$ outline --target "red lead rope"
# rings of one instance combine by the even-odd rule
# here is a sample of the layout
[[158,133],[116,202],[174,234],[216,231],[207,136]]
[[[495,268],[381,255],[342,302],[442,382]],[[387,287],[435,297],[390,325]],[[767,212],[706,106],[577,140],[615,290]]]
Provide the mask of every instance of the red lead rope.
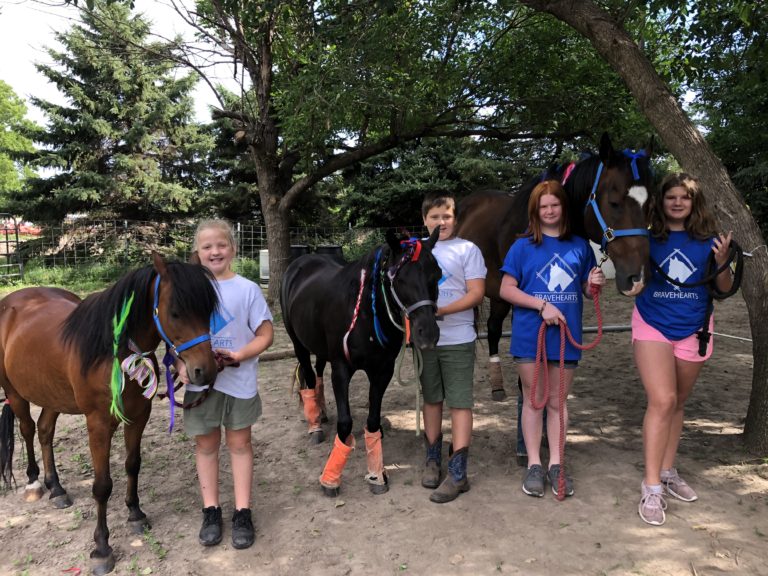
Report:
[[[593,342],[583,345],[575,341],[566,323],[562,321],[559,323],[560,335],[559,375],[560,385],[559,393],[560,407],[559,413],[560,435],[559,453],[560,457],[560,474],[558,480],[557,500],[565,499],[565,464],[564,460],[565,428],[564,416],[566,404],[565,369],[564,365],[565,347],[565,339],[566,335],[572,345],[581,350],[589,350],[595,348],[602,339],[602,316],[599,304],[599,297],[601,290],[600,285],[590,285],[590,292],[594,303],[597,322],[597,336]],[[550,388],[546,350],[546,333],[547,325],[543,320],[538,333],[534,376],[531,388],[530,401],[532,407],[537,410],[545,408],[549,400]],[[536,401],[540,367],[544,366],[543,387],[543,399],[539,405]]]

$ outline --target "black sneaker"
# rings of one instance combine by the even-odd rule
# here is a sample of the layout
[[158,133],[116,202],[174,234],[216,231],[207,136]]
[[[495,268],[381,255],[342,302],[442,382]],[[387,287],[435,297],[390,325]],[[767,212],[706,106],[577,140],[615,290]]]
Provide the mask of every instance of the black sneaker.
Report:
[[254,542],[254,529],[251,516],[251,510],[246,508],[235,510],[232,520],[232,544],[235,549],[244,549],[250,547]]
[[222,539],[222,512],[220,507],[216,506],[212,506],[202,509],[203,515],[203,522],[199,534],[199,542],[204,546],[211,546],[219,544]]
[[545,473],[541,465],[537,464],[533,464],[527,469],[522,487],[523,490],[526,494],[537,497],[542,497],[544,493]]

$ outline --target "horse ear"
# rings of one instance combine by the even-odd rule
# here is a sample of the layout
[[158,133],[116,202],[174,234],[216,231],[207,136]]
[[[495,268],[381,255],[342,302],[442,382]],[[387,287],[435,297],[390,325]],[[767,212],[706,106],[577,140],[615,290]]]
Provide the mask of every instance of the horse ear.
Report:
[[611,141],[609,136],[607,132],[603,132],[601,138],[599,152],[600,158],[606,168],[609,164],[614,154],[614,149]]
[[200,265],[201,261],[197,251],[193,251],[190,255],[188,260],[190,264],[196,265]]
[[427,242],[427,246],[428,245],[430,249],[433,249],[435,245],[439,238],[440,232],[440,226],[435,226]]
[[167,271],[166,263],[162,256],[158,252],[152,251],[153,266],[156,272],[161,275],[165,275]]
[[401,250],[400,239],[397,233],[392,229],[390,228],[385,231],[385,237],[386,241],[390,248],[393,253],[397,253]]
[[648,158],[651,158],[653,154],[655,145],[655,139],[654,135],[651,135],[648,145],[646,146],[644,150]]

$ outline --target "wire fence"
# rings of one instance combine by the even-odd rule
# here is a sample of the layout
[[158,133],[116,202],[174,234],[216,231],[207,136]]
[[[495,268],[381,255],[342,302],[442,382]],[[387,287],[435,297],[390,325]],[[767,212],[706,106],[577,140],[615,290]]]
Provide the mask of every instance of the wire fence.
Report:
[[[187,259],[190,253],[196,226],[194,222],[161,223],[144,221],[114,220],[76,221],[41,224],[35,235],[14,233],[13,242],[6,238],[5,249],[7,261],[18,262],[22,267],[31,263],[47,267],[72,267],[100,263],[116,263],[127,264],[145,262],[153,250],[169,257]],[[293,255],[309,252],[326,247],[341,248],[345,258],[353,261],[384,240],[386,228],[365,228],[291,227],[289,231]],[[266,227],[246,222],[235,222],[235,227],[238,254],[241,259],[259,260],[261,252],[268,249]],[[408,228],[415,234],[423,234],[424,230],[421,225]]]

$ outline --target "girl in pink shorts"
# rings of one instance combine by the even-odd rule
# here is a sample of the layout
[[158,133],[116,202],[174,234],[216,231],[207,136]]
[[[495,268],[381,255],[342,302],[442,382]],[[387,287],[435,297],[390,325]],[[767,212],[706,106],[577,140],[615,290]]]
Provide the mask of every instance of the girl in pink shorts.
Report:
[[[728,260],[732,234],[719,234],[698,184],[690,175],[680,173],[668,176],[648,207],[651,258],[657,265],[647,286],[637,298],[632,320],[632,337],[635,360],[647,397],[647,405],[643,425],[645,471],[638,510],[641,519],[652,526],[665,523],[666,496],[691,503],[699,496],[677,472],[675,461],[684,421],[684,405],[692,390],[704,362],[712,353],[713,346],[710,335],[713,327],[711,300],[706,286],[696,284],[705,279],[708,261],[713,256],[720,273],[713,279],[719,291],[725,293],[731,288],[733,280]],[[707,325],[709,334],[701,329]]]

